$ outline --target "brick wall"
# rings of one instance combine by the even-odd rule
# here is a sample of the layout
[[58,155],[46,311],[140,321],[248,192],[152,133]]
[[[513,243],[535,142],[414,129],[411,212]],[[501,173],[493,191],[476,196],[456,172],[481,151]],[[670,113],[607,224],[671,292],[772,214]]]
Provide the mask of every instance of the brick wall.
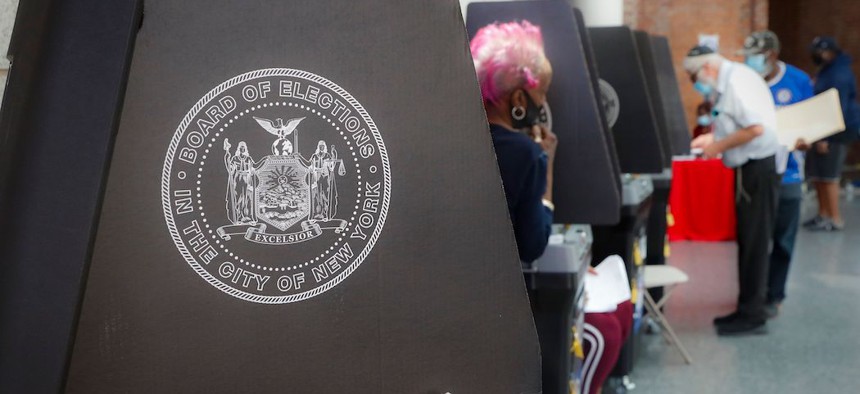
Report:
[[[770,27],[779,36],[783,46],[781,57],[785,61],[799,67],[812,75],[815,73],[815,67],[810,58],[808,48],[813,38],[818,35],[829,35],[835,37],[845,52],[854,57],[854,74],[860,76],[860,4],[860,0],[773,0],[770,6]],[[860,180],[860,143],[854,143],[848,157],[847,178]]]
[[638,22],[638,13],[639,7],[638,7],[640,0],[624,0],[624,24],[630,26],[637,26]]
[[808,48],[813,38],[818,35],[827,35],[834,36],[846,52],[859,60],[854,63],[855,74],[860,75],[860,28],[860,0],[774,0],[770,5],[770,27],[779,36],[783,46],[782,59],[803,69],[813,75],[816,69],[810,58]]
[[[699,34],[720,34],[720,52],[727,57],[738,59],[736,52],[740,49],[746,36],[755,30],[766,28],[768,24],[768,0],[625,0],[625,23],[633,28],[669,37],[683,98],[692,130],[695,120],[695,108],[701,101],[701,96],[693,90],[692,85],[681,67],[681,63],[688,50],[697,44]],[[786,0],[772,0],[781,2]],[[859,4],[860,0],[853,0]]]

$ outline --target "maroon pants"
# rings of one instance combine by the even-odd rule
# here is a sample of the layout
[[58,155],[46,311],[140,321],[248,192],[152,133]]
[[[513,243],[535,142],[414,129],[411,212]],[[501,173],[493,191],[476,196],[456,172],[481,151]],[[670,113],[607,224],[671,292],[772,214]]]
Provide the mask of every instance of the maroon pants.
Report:
[[621,349],[632,328],[633,312],[633,306],[630,301],[626,302],[619,304],[616,311],[607,313],[586,313],[585,318],[583,337],[583,348],[585,357],[582,375],[582,394],[597,394],[617,362]]

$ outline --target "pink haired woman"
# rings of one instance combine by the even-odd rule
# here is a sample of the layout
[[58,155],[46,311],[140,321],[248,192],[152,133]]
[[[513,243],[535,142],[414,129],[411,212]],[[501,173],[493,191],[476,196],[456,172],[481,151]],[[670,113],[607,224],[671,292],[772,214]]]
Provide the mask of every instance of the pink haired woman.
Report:
[[[553,164],[557,143],[556,135],[539,123],[552,77],[552,68],[544,53],[543,38],[539,27],[525,21],[502,24],[496,23],[481,28],[471,41],[471,48],[510,213],[521,260],[525,262],[532,262],[542,255],[546,247],[553,218],[552,188]],[[632,306],[629,301],[619,305],[616,311],[608,313],[589,313],[585,315],[584,347],[586,358],[583,370],[583,393],[598,394],[616,361],[630,329],[632,318]]]
[[495,23],[481,28],[473,38],[470,45],[490,128],[521,260],[525,262],[532,262],[542,255],[548,242],[554,206],[552,202],[552,170],[557,142],[556,135],[539,123],[552,77],[552,68],[544,53],[542,33],[539,28],[527,21],[507,23]]

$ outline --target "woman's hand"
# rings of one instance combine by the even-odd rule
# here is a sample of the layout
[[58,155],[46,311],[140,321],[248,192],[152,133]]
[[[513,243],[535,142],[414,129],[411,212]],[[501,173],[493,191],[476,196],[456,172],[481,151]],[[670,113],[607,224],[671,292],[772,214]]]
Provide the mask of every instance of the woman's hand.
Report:
[[556,135],[549,129],[542,125],[534,125],[529,131],[530,136],[538,143],[547,155],[546,190],[544,194],[543,199],[552,203],[553,178],[554,160],[558,143]]
[[541,147],[547,154],[550,161],[553,161],[556,151],[558,142],[557,137],[551,130],[542,125],[534,125],[531,130],[531,136]]

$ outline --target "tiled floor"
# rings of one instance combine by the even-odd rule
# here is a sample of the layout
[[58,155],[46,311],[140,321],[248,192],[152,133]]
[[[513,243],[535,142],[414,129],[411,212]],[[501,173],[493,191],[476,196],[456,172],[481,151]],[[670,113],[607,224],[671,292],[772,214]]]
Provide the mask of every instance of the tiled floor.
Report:
[[[737,291],[735,257],[736,249],[734,243],[702,243],[686,242],[673,244],[669,262],[687,272],[692,280],[678,288],[666,309],[668,318],[694,359],[694,364],[688,367],[677,352],[663,343],[658,336],[648,336],[631,378],[637,387],[632,393],[860,393],[860,201],[843,202],[848,225],[845,232],[821,234],[800,230],[787,291],[788,297],[778,318],[769,323],[769,334],[765,336],[726,338],[717,336],[711,322],[711,318],[732,311]],[[804,219],[809,216],[815,203],[807,202],[804,208]]]

